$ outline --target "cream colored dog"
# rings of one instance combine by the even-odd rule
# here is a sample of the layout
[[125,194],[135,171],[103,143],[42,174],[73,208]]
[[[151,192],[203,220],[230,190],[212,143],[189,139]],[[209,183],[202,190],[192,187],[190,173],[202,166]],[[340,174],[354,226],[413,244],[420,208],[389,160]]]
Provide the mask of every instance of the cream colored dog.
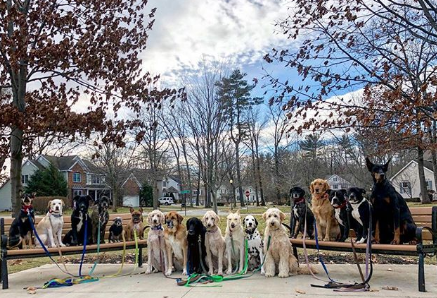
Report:
[[[44,245],[51,247],[61,247],[65,246],[62,242],[62,231],[64,222],[63,217],[63,210],[64,202],[60,199],[55,199],[48,202],[48,211],[46,215],[38,224],[36,229],[39,236]],[[39,241],[37,241],[36,246],[41,248]]]
[[218,224],[220,220],[219,216],[213,211],[211,210],[206,212],[202,219],[202,222],[206,228],[205,240],[206,252],[207,264],[209,268],[209,273],[211,276],[214,272],[214,268],[218,268],[217,275],[223,275],[223,271],[224,255],[226,246],[225,239],[222,235],[221,229],[219,228]]
[[233,264],[237,265],[239,261],[239,270],[242,270],[244,266],[244,257],[245,253],[244,246],[244,241],[245,237],[241,222],[240,213],[239,209],[234,213],[230,213],[227,217],[227,224],[225,237],[227,257],[228,261],[228,267],[226,273],[228,274],[232,274],[232,266]]
[[[303,274],[308,274],[309,272],[307,268],[299,268],[297,260],[292,251],[292,247],[289,241],[287,230],[285,228],[282,224],[282,222],[285,218],[285,214],[276,208],[270,208],[263,214],[263,218],[266,222],[264,237],[264,251],[266,255],[264,264],[265,274],[266,277],[273,277],[277,272],[279,277],[284,278],[298,273]],[[270,238],[270,244],[268,248],[266,243],[269,243],[269,236]],[[315,272],[314,268],[312,271]]]
[[147,243],[148,247],[148,261],[147,268],[145,273],[149,274],[153,272],[157,272],[161,271],[167,273],[166,268],[168,268],[163,226],[165,222],[165,216],[160,210],[154,210],[148,214],[148,222],[150,226],[150,230],[148,234]]

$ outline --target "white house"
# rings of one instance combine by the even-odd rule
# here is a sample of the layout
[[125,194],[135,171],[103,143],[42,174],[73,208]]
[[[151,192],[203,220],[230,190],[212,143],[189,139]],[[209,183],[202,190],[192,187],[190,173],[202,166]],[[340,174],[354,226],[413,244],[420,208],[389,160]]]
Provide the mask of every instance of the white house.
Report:
[[[413,160],[408,163],[399,171],[390,178],[390,180],[395,189],[405,198],[420,198],[421,192],[420,187],[418,165],[417,161]],[[427,185],[427,190],[436,190],[434,177],[434,173],[432,169],[432,164],[425,160],[424,165],[425,178]]]
[[326,179],[332,190],[347,189],[353,186],[352,183],[345,179],[339,176],[339,175],[334,174],[327,177],[326,178]]

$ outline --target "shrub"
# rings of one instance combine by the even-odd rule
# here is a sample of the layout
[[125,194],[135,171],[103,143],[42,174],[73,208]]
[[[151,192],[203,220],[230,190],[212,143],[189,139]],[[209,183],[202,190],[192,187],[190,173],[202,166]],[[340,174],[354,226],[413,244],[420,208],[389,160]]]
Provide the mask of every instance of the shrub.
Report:
[[49,201],[56,199],[60,199],[64,201],[65,205],[63,210],[64,212],[67,208],[68,210],[72,204],[71,200],[66,197],[58,196],[46,196],[42,197],[36,197],[33,201],[32,205],[36,214],[45,214],[48,210],[48,205]]

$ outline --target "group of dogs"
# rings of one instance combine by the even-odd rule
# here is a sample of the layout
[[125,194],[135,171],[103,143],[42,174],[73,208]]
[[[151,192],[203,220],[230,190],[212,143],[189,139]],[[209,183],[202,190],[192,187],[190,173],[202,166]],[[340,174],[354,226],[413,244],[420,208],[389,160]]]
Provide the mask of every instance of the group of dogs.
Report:
[[292,237],[296,238],[300,233],[312,239],[317,235],[319,241],[339,241],[344,242],[349,236],[350,228],[355,231],[357,243],[364,243],[368,239],[369,227],[373,228],[370,232],[372,243],[391,244],[414,243],[416,227],[409,209],[404,199],[395,189],[386,178],[389,161],[385,164],[374,164],[366,157],[366,165],[372,176],[374,182],[369,201],[365,196],[366,191],[362,188],[354,187],[347,189],[331,190],[327,181],[322,179],[315,179],[309,187],[311,195],[311,208],[305,198],[305,191],[299,187],[293,187],[290,191],[293,209],[293,218],[291,226],[292,232]]
[[[117,217],[109,229],[109,242],[119,242],[121,237],[128,241],[137,237],[142,240],[145,229],[151,227],[147,237],[148,249],[148,260],[146,274],[161,271],[167,276],[179,269],[185,275],[193,273],[224,274],[231,274],[241,271],[245,266],[245,245],[247,241],[248,270],[258,270],[267,277],[275,276],[284,277],[298,273],[307,274],[316,270],[306,267],[299,267],[296,258],[293,254],[288,231],[284,222],[286,215],[277,208],[270,208],[262,216],[266,224],[263,238],[258,230],[258,221],[253,215],[247,215],[242,221],[239,211],[229,213],[226,218],[226,230],[224,236],[219,226],[220,216],[212,211],[207,211],[201,220],[195,217],[189,219],[184,226],[182,216],[173,210],[165,214],[158,210],[151,211],[147,217],[148,226],[143,225],[143,212],[141,208],[137,211],[131,208],[131,219],[124,228],[121,218]],[[366,190],[355,187],[345,190],[331,190],[326,180],[316,179],[310,184],[311,206],[309,206],[303,189],[299,187],[291,188],[290,193],[293,203],[293,223],[291,228],[292,236],[297,237],[299,233],[314,239],[317,230],[318,241],[345,241],[349,236],[350,227],[355,230],[357,237],[356,242],[361,243],[365,242],[369,233],[368,228],[372,227],[370,234],[374,243],[385,243],[398,244],[414,241],[416,227],[407,205],[402,197],[386,179],[388,161],[385,165],[374,164],[366,157],[367,168],[371,172],[374,183],[369,201],[364,195]],[[37,224],[36,230],[42,243],[49,247],[58,247],[68,245],[79,245],[97,243],[98,238],[103,244],[106,227],[109,220],[109,200],[105,197],[92,204],[92,212],[90,217],[88,211],[90,204],[94,200],[89,196],[76,196],[73,200],[73,211],[71,217],[71,228],[62,240],[63,214],[63,200],[53,200],[49,202],[47,215]],[[34,219],[31,196],[26,196],[23,200],[21,213],[12,223],[9,236],[9,247],[30,247],[32,229],[28,218]]]

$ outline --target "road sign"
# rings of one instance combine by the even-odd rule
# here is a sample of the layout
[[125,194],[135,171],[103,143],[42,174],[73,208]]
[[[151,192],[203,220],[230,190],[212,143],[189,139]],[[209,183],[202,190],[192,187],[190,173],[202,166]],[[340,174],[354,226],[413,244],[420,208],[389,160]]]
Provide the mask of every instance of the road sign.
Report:
[[250,194],[249,190],[247,190],[246,189],[245,194],[247,198],[251,195]]
[[179,193],[181,194],[186,194],[190,193],[190,190],[184,190]]

